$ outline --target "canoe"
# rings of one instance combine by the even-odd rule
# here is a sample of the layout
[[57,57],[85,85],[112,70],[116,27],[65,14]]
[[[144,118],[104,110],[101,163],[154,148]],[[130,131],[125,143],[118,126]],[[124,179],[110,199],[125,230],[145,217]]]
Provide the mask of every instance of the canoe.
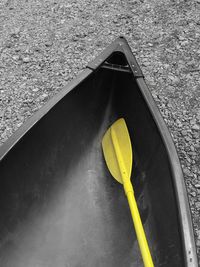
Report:
[[155,266],[169,267],[198,267],[191,215],[183,176],[176,150],[168,130],[148,89],[141,71],[125,38],[119,37],[83,70],[79,76],[65,87],[13,134],[0,149],[0,266],[7,267],[110,267],[130,267],[143,265],[126,198],[122,188],[111,176],[104,161],[101,144],[103,135],[111,124],[120,117],[125,118],[132,142],[134,163],[131,178],[140,213]]

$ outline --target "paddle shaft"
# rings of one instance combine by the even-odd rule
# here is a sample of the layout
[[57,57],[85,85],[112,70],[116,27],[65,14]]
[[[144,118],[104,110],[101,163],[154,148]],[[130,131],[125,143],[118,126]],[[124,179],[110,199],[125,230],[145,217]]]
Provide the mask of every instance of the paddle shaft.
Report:
[[117,160],[119,167],[125,192],[127,197],[132,216],[133,222],[141,253],[143,260],[144,266],[147,267],[154,267],[154,265],[152,259],[147,241],[144,230],[141,220],[139,212],[137,206],[136,200],[135,200],[133,188],[130,179],[130,177],[128,177],[124,163],[124,161],[121,153],[116,134],[114,130],[113,131],[111,130],[112,141],[117,158]]
[[153,267],[154,265],[152,259],[147,241],[144,230],[141,220],[137,205],[134,195],[133,188],[131,182],[128,182],[131,184],[124,184],[124,187],[125,191],[128,201],[132,217],[138,242],[143,260],[144,266],[147,267]]

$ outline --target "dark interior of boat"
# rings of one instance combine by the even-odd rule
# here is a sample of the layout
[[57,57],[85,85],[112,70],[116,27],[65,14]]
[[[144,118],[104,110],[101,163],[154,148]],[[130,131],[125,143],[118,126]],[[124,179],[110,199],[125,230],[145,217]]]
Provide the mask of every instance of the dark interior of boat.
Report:
[[172,175],[167,153],[160,134],[146,103],[132,74],[123,55],[119,53],[114,53],[103,66],[95,71],[62,99],[27,132],[8,153],[0,163],[0,266],[12,267],[125,267],[144,266],[142,261],[128,205],[122,186],[112,178],[106,166],[103,156],[101,144],[102,138],[105,132],[112,123],[119,118],[123,117],[127,124],[131,139],[133,151],[133,168],[131,177],[139,209],[155,265],[161,267],[176,267],[185,266],[177,207]]

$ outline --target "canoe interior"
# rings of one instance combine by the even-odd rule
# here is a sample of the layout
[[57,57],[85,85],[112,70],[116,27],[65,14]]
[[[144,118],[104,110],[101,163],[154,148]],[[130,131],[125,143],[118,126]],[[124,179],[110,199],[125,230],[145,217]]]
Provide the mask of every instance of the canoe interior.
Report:
[[[176,201],[168,157],[161,137],[147,106],[131,73],[101,68],[92,74],[69,93],[46,114],[39,122],[35,124],[2,160],[0,166],[0,266],[31,267],[113,267],[126,267],[143,266],[129,211],[128,205],[122,187],[110,175],[105,164],[102,153],[101,144],[102,137],[107,128],[118,118],[125,117],[132,141],[134,160],[132,177],[135,193],[141,215],[154,260],[156,266],[184,266],[184,259]],[[118,55],[111,60],[113,64],[122,63],[122,57]]]

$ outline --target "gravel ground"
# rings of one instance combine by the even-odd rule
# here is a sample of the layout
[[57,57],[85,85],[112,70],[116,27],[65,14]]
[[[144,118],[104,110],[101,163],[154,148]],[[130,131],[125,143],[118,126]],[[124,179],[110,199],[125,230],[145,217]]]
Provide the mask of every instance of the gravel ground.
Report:
[[182,165],[189,196],[195,231],[196,242],[200,261],[200,74],[200,0],[112,0],[108,1],[102,0],[83,0],[79,1],[73,0],[1,0],[0,5],[0,145],[36,111],[54,95],[59,92],[66,83],[73,78],[85,67],[87,63],[103,50],[110,42],[120,35],[125,35],[141,67],[148,85],[173,136]]

